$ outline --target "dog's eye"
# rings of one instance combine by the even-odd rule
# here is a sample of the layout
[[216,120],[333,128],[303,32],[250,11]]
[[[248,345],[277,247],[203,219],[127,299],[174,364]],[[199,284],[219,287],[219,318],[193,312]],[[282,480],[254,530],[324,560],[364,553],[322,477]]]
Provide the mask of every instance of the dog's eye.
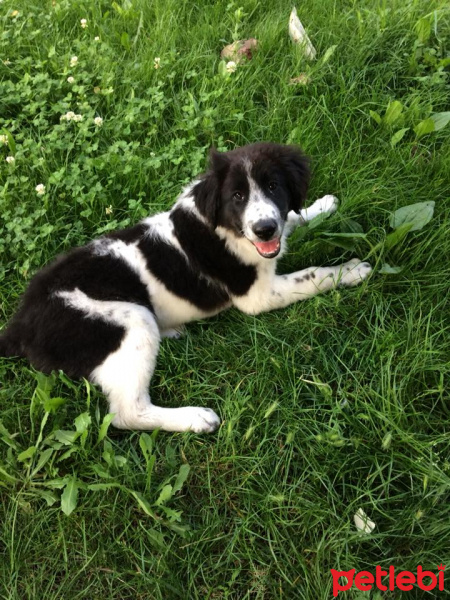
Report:
[[278,185],[276,181],[270,181],[268,185],[269,190],[273,192],[276,188],[277,190]]
[[233,199],[237,201],[242,201],[244,198],[243,194],[242,194],[239,192],[235,192],[233,195]]

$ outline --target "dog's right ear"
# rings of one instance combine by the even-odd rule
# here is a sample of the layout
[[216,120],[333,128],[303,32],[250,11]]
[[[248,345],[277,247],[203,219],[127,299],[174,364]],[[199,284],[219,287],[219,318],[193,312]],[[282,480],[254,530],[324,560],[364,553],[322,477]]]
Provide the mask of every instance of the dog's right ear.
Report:
[[221,198],[221,190],[224,179],[228,170],[229,162],[226,153],[221,153],[212,147],[210,153],[209,170],[194,187],[193,192],[195,203],[199,211],[206,219],[214,229],[217,227]]

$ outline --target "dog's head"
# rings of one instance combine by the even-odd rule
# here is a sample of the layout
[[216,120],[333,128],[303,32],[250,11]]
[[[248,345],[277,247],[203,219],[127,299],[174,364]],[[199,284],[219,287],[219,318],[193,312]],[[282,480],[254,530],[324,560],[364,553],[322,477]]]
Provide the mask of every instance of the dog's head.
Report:
[[274,258],[280,251],[280,240],[289,210],[299,212],[306,195],[310,176],[308,159],[297,148],[270,143],[258,143],[221,154],[215,150],[211,151],[209,170],[194,187],[193,194],[197,208],[213,228],[222,227],[239,237],[245,237],[251,242],[261,256],[268,258]]

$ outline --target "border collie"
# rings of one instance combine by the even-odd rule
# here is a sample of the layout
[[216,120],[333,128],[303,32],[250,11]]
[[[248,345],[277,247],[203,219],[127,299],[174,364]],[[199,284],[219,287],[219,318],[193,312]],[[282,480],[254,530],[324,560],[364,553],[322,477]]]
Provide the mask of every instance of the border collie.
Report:
[[270,143],[258,143],[223,153],[212,150],[209,170],[184,190],[170,211],[154,215],[134,226],[108,235],[62,255],[35,275],[24,295],[18,311],[0,339],[0,357],[24,356],[39,370],[46,372],[61,369],[72,377],[85,377],[99,385],[107,396],[115,427],[126,429],[213,432],[221,422],[213,409],[198,407],[162,408],[151,403],[148,384],[154,371],[161,337],[177,337],[184,323],[214,315],[231,306],[251,315],[280,308],[342,285],[354,286],[366,279],[371,271],[370,264],[354,259],[339,266],[309,268],[286,275],[276,275],[276,259],[286,249],[286,239],[293,228],[323,212],[333,212],[337,207],[337,198],[327,195],[305,210],[301,210],[309,182],[308,160],[297,148]]

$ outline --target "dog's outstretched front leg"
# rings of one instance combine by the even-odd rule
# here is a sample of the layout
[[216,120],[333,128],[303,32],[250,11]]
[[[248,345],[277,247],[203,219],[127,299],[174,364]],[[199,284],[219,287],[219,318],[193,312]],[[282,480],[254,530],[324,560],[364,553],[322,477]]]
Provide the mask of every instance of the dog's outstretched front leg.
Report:
[[324,213],[332,213],[336,211],[338,206],[338,199],[332,195],[327,195],[315,201],[310,207],[301,210],[299,214],[292,211],[288,213],[287,221],[285,226],[285,230],[288,236],[292,232],[294,228],[300,225],[303,225],[317,216]]
[[325,292],[340,286],[356,286],[369,276],[372,270],[370,263],[362,262],[358,259],[353,259],[339,266],[319,267],[312,267],[286,275],[274,275],[263,288],[261,284],[256,284],[246,296],[234,298],[233,303],[242,311],[249,314],[255,314],[285,307],[295,302],[313,297],[319,293]]

